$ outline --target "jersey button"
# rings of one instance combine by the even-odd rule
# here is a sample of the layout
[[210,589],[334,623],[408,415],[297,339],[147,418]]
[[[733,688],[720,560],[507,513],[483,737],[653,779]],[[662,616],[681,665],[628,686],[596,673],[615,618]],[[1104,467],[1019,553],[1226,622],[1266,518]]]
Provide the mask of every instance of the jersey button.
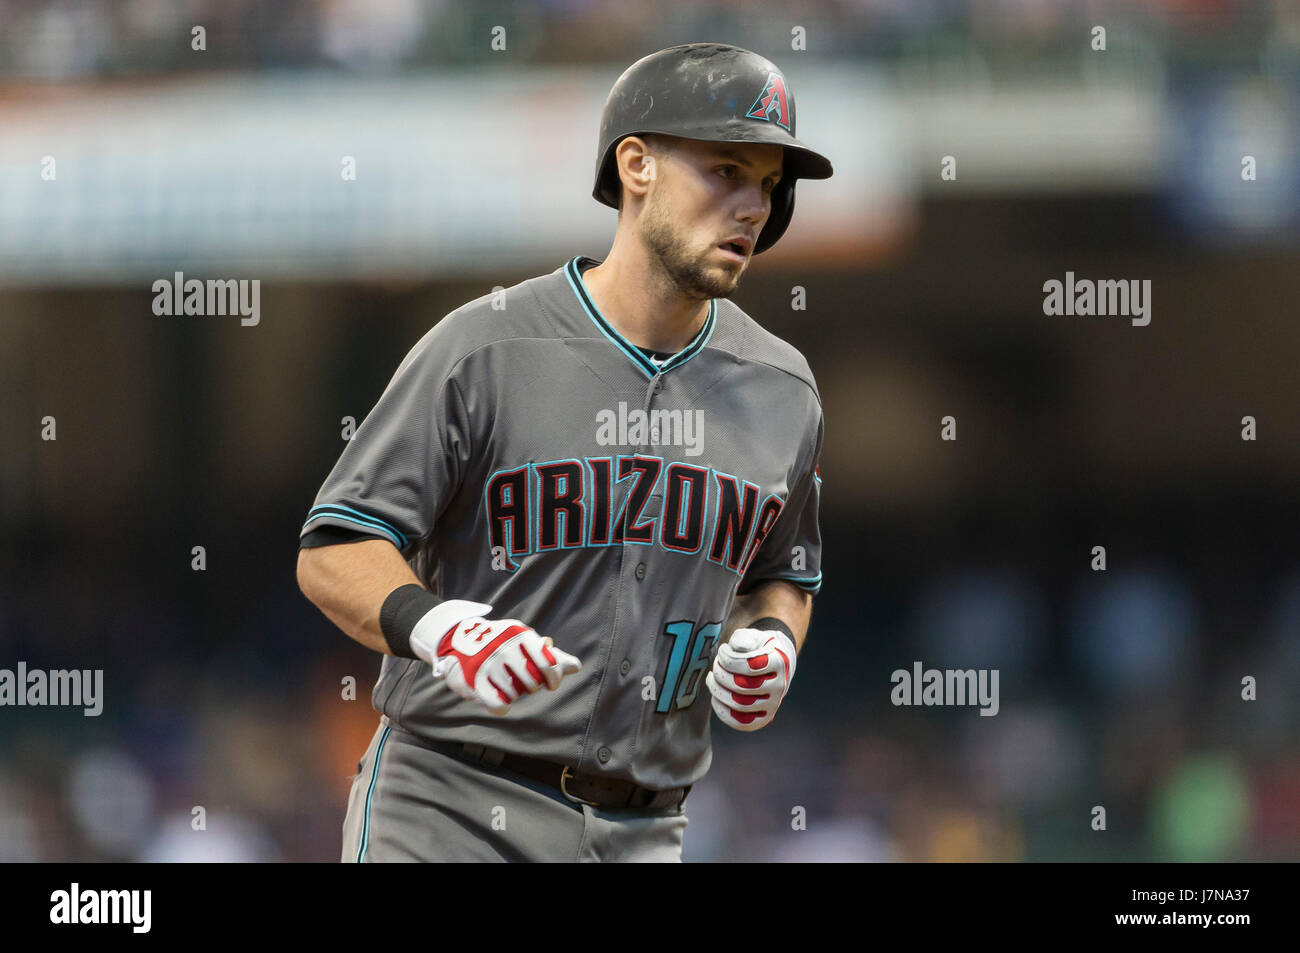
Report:
[[[621,663],[619,668],[620,674],[625,675],[629,673],[631,666],[630,660],[624,659]],[[360,769],[358,769],[358,773],[360,773]]]
[[638,563],[635,569],[635,578],[639,581],[644,579],[646,574],[646,565],[643,563]]
[[598,749],[597,755],[598,759],[602,764],[606,763],[610,760],[612,753],[608,747],[603,746]]
[[662,379],[656,378],[654,384],[653,389],[655,393],[661,393],[663,388]]

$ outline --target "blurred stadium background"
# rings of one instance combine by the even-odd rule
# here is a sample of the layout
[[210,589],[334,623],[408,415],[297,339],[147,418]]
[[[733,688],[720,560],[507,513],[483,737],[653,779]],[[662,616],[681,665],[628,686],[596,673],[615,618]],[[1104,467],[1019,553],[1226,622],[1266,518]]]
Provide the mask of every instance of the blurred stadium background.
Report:
[[[406,351],[432,322],[467,300],[609,247],[615,215],[589,198],[600,104],[613,79],[637,57],[677,42],[720,39],[765,53],[786,70],[799,105],[799,134],[835,160],[836,178],[802,185],[792,230],[751,266],[736,301],[807,355],[825,399],[825,583],[792,695],[773,727],[748,737],[714,725],[715,767],[688,800],[687,860],[1256,860],[1300,858],[1300,441],[1295,304],[1300,253],[1300,4],[1282,1],[814,0],[797,6],[755,2],[310,2],[0,0],[0,667],[104,668],[105,710],[0,708],[0,860],[336,860],[348,780],[376,722],[367,700],[379,662],[332,627],[296,590],[297,528],[341,446],[342,417],[363,418]],[[1001,712],[891,706],[890,673],[912,665],[1001,670]],[[1042,284],[1065,275],[1152,280],[1153,321],[1044,316]],[[262,279],[261,319],[154,316],[151,283],[174,274]],[[958,441],[939,441],[939,419],[957,417]],[[1107,546],[1108,571],[1089,571],[1092,546]],[[789,50],[794,26],[807,28],[808,53]],[[1258,678],[1258,701],[1240,699],[1244,675]],[[1107,831],[1090,829],[1092,806],[1107,807]],[[1258,441],[1240,439],[1244,415],[1258,419]],[[57,442],[39,439],[44,416],[57,418]],[[194,545],[207,547],[207,571],[190,570]],[[790,310],[794,285],[807,289],[808,311]],[[794,806],[807,808],[808,831],[790,830]],[[957,158],[956,181],[939,178],[942,156]],[[190,830],[193,806],[206,808],[207,831]],[[347,675],[358,679],[358,701],[339,697]],[[191,50],[192,26],[205,26],[206,51]],[[1106,51],[1090,48],[1094,25],[1106,27]],[[356,181],[340,177],[343,156],[356,157]],[[1257,181],[1240,176],[1245,155],[1257,160]]]

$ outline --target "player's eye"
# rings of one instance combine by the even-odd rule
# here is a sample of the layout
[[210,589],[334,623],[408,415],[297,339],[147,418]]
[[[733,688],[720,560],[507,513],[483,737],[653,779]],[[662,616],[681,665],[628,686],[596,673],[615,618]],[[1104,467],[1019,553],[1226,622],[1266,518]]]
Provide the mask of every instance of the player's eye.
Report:
[[723,177],[728,179],[733,178],[737,171],[737,167],[733,165],[725,165],[719,167],[717,171],[723,173]]

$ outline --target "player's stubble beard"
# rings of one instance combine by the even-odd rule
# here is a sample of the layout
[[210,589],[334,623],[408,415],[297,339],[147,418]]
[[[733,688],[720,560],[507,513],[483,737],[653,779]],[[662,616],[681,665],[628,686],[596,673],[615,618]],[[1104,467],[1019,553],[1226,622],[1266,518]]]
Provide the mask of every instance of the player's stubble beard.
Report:
[[660,188],[651,191],[640,221],[641,237],[665,284],[684,298],[702,301],[717,297],[728,297],[736,289],[744,269],[740,266],[733,271],[721,270],[709,261],[717,250],[713,245],[694,258],[690,255],[688,247],[675,228],[671,207]]

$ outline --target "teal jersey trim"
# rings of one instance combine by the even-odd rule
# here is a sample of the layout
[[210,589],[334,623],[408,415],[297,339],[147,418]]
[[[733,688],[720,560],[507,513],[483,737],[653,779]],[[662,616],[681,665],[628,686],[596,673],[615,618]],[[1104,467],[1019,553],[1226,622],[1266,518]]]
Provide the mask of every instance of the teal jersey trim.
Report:
[[786,580],[807,591],[815,593],[820,589],[822,582],[822,573],[818,573],[815,577],[804,579],[794,578],[790,578]]
[[355,524],[378,530],[390,537],[400,550],[405,548],[409,542],[406,537],[390,524],[382,520],[341,504],[324,504],[311,508],[308,518],[303,526],[303,530],[318,518],[331,517]]
[[589,296],[578,265],[581,256],[575,256],[566,267],[566,276],[573,291],[584,311],[603,336],[621,350],[649,379],[682,365],[706,346],[716,328],[717,300],[710,299],[706,321],[689,344],[663,364],[658,367],[642,352],[625,339],[600,313]]
[[368,846],[371,806],[377,778],[381,756],[387,739],[392,729],[391,725],[386,727],[377,747],[372,772],[372,776],[366,798],[362,834],[360,841],[357,858],[357,863],[362,863]]
[[787,582],[816,595],[822,584],[823,574],[819,572],[816,576],[807,577],[768,576],[755,581],[754,585],[758,585],[764,582],[777,581]]

